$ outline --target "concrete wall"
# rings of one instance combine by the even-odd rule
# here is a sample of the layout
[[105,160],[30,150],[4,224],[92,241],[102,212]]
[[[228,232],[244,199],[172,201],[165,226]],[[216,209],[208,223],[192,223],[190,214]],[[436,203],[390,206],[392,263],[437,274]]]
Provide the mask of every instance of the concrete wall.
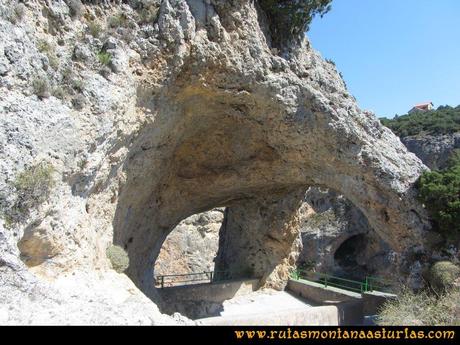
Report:
[[262,314],[238,315],[222,317],[215,317],[197,320],[198,325],[239,325],[243,326],[252,325],[274,326],[281,325],[287,326],[324,325],[332,326],[339,325],[339,314],[337,306],[321,306],[319,307],[308,307],[301,309],[288,310],[267,315],[266,313]]
[[337,325],[359,325],[363,323],[364,317],[364,304],[361,294],[329,286],[326,288],[321,284],[304,280],[289,280],[286,290],[288,290],[295,294],[315,303],[321,305],[328,304],[332,305],[336,308],[337,318]]
[[343,302],[336,305],[325,306],[309,307],[287,310],[270,314],[264,313],[257,313],[245,315],[234,315],[208,318],[197,320],[198,325],[237,325],[244,326],[253,325],[276,326],[329,326],[352,325],[359,325],[363,323],[362,301],[356,302]]
[[341,302],[350,301],[356,301],[361,299],[361,294],[329,286],[330,287],[325,288],[323,284],[321,284],[305,280],[289,280],[286,290],[288,290],[308,300],[320,305],[327,304],[337,304]]
[[378,314],[379,310],[387,300],[396,299],[397,295],[375,291],[373,292],[367,292],[362,294],[364,309],[363,311],[365,315],[374,315]]
[[172,314],[178,312],[190,318],[195,319],[218,315],[223,310],[222,303],[226,300],[230,299],[236,296],[247,294],[258,289],[260,283],[257,278],[252,280],[238,281],[224,281],[222,282],[180,286],[157,289],[158,294],[161,299],[159,306],[162,312],[168,314]]

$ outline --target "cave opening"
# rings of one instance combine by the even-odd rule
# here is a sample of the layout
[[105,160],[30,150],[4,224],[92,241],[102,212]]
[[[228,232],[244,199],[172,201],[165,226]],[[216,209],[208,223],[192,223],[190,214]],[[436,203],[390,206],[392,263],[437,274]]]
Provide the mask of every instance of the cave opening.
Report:
[[369,269],[366,264],[366,263],[360,260],[366,250],[368,243],[368,237],[364,234],[358,234],[350,237],[341,244],[334,254],[334,260],[338,270],[338,274],[344,275],[351,278],[361,279],[369,273]]

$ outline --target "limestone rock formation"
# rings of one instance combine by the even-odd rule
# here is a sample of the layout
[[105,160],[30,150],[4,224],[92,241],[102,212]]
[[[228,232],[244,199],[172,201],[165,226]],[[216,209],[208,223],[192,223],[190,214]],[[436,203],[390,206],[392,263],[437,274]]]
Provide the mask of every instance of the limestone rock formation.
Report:
[[[360,110],[333,65],[323,60],[304,38],[281,53],[272,46],[265,15],[254,0],[165,0],[114,2],[84,1],[78,12],[62,0],[27,2],[19,9],[17,0],[0,1],[0,204],[2,212],[0,251],[0,317],[4,323],[102,323],[149,323],[176,322],[173,318],[162,316],[138,289],[154,300],[157,296],[153,287],[154,263],[168,234],[186,217],[217,207],[228,207],[229,236],[222,247],[238,254],[240,243],[239,232],[266,254],[252,255],[256,274],[263,273],[264,282],[281,287],[298,254],[298,216],[302,193],[310,186],[324,186],[343,194],[364,213],[373,229],[398,253],[400,270],[410,270],[411,262],[404,253],[423,250],[424,233],[428,228],[423,209],[414,199],[412,185],[426,167],[375,117]],[[53,166],[53,187],[45,201],[21,214],[17,175],[26,168],[43,161]],[[106,255],[107,246],[119,245],[129,254],[130,264],[125,276],[113,273]],[[245,244],[241,249],[250,255],[258,250]],[[229,266],[229,270],[241,270],[242,262]],[[271,219],[262,217],[270,210],[276,211]],[[228,263],[226,251],[221,251],[222,263]],[[30,178],[40,184],[40,175]]]
[[401,138],[401,140],[409,150],[414,153],[431,169],[444,169],[451,153],[456,149],[460,149],[460,133],[456,133],[441,135],[425,135],[409,136]]
[[301,208],[304,190],[292,192],[282,197],[276,194],[270,197],[258,198],[243,201],[238,205],[227,207],[225,218],[219,236],[219,249],[216,259],[216,269],[220,271],[229,272],[233,278],[261,278],[266,287],[282,289],[288,280],[291,270],[295,267],[301,246],[299,235],[300,208]]
[[[297,247],[292,248],[293,260],[299,268],[359,279],[367,275],[373,275],[392,279],[397,271],[396,253],[384,242],[370,226],[364,215],[347,199],[330,190],[318,188],[309,188],[301,200],[301,206],[293,207],[298,213],[296,224],[289,224],[288,229],[300,229],[300,241],[294,242]],[[272,208],[256,213],[250,218],[251,222],[266,222],[264,226],[250,226],[238,223],[235,210],[228,210],[225,215],[232,220],[229,224],[224,218],[223,209],[210,211],[194,215],[181,222],[171,233],[163,245],[155,264],[155,274],[180,274],[197,273],[213,270],[228,270],[231,265],[238,266],[233,270],[234,278],[249,278],[255,276],[263,277],[265,264],[260,265],[259,261],[275,259],[276,245],[280,243],[270,237],[270,228],[276,226],[277,210],[285,212],[286,208],[276,203]],[[238,238],[239,243],[236,247],[233,242],[228,240],[228,236]],[[253,233],[243,229],[258,228],[264,230]],[[248,213],[249,206],[245,205],[239,212]],[[258,236],[262,242],[255,247],[254,242]],[[219,248],[226,258],[220,257],[217,252]],[[270,251],[273,255],[266,255],[266,251]],[[227,248],[228,243],[232,243],[231,248]],[[238,257],[247,258],[238,261]]]
[[214,260],[217,253],[219,241],[219,233],[224,217],[224,209],[217,209],[190,216],[177,225],[175,229],[171,232],[163,244],[159,255],[155,263],[154,271],[156,275],[199,273],[214,271]]
[[394,262],[396,254],[378,235],[371,227],[361,211],[355,207],[352,203],[341,195],[329,190],[324,190],[317,188],[310,188],[306,193],[302,211],[301,234],[303,248],[298,261],[299,268],[353,278],[359,280],[368,275],[389,278],[393,278],[393,273],[397,271],[397,262]]

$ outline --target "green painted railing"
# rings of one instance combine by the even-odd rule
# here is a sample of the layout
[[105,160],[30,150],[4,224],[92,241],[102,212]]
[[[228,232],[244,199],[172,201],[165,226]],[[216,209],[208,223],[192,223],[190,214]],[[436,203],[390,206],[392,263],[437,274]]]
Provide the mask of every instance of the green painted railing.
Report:
[[314,281],[320,283],[326,287],[335,287],[359,293],[376,291],[387,292],[391,292],[393,283],[388,280],[380,278],[368,276],[359,281],[340,277],[318,272],[299,270],[295,270],[290,277],[296,280],[304,279]]

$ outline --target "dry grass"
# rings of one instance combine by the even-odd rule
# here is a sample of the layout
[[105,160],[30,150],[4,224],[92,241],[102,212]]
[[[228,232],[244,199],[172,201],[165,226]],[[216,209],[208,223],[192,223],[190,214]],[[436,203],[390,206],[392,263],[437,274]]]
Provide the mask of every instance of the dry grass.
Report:
[[378,325],[385,325],[460,325],[460,290],[452,290],[441,295],[437,295],[426,291],[417,293],[407,289],[398,294],[398,299],[386,302],[380,311]]
[[429,274],[429,280],[431,287],[435,290],[440,293],[450,290],[453,286],[456,279],[460,277],[460,268],[451,262],[447,261],[439,261],[434,264],[430,269]]
[[16,202],[7,209],[2,212],[8,226],[22,221],[28,217],[32,209],[36,209],[42,204],[47,201],[55,182],[53,178],[54,170],[53,166],[46,162],[43,161],[27,168],[17,176],[13,184],[17,195]]

